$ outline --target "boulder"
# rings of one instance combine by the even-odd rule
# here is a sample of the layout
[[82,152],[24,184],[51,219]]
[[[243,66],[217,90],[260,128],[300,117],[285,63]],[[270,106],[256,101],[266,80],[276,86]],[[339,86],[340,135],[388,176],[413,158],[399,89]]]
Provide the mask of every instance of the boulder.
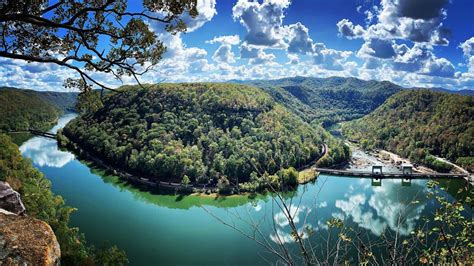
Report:
[[25,208],[21,200],[20,194],[11,188],[11,186],[6,182],[4,182],[0,181],[0,208],[12,213],[19,215],[23,214],[25,212]]
[[25,216],[19,216],[7,211],[0,209],[0,265],[38,265],[42,266],[59,265],[61,253],[59,244],[53,231],[47,223],[37,219]]

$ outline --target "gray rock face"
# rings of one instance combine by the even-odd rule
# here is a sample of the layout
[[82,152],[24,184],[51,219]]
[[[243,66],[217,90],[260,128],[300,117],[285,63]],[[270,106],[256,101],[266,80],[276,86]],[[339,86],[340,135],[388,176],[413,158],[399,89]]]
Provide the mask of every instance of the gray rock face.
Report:
[[21,200],[20,194],[12,189],[10,185],[6,182],[4,182],[0,181],[0,209],[3,209],[14,214],[19,215],[23,214],[25,212],[25,208]]

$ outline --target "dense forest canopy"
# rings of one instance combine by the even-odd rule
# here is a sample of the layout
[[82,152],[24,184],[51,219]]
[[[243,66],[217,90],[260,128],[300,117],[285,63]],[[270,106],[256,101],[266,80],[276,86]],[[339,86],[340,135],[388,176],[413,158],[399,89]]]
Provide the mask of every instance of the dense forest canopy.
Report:
[[104,107],[93,113],[84,115],[74,120],[64,128],[63,133],[66,137],[83,148],[103,158],[116,167],[156,180],[189,183],[216,184],[221,186],[234,185],[244,182],[256,182],[259,177],[292,167],[298,168],[313,160],[321,155],[323,143],[328,143],[332,152],[328,164],[345,159],[348,153],[340,144],[332,138],[320,127],[312,127],[274,101],[271,96],[257,88],[239,85],[216,83],[199,83],[195,84],[165,84],[146,87],[124,87],[122,93],[109,95],[105,100]]
[[372,113],[358,120],[349,122],[343,126],[343,133],[348,137],[358,141],[366,148],[383,148],[409,158],[417,162],[425,163],[439,170],[450,170],[444,164],[435,159],[432,155],[444,157],[454,162],[458,162],[472,169],[474,152],[474,97],[434,92],[427,90],[410,90],[400,92],[394,95]]
[[59,115],[60,110],[43,99],[37,96],[35,92],[12,89],[0,89],[0,130],[24,130],[30,128],[39,128],[44,129],[50,127],[54,121]]
[[46,92],[42,92],[4,87],[0,87],[0,130],[24,130],[30,128],[48,130],[63,111],[73,111],[76,99],[78,94],[74,93]]
[[326,127],[338,122],[359,118],[371,112],[384,102],[387,98],[403,88],[390,82],[370,81],[366,81],[355,78],[344,78],[340,77],[322,78],[300,77],[292,77],[274,80],[236,81],[260,87],[272,95],[276,101],[282,104],[306,121],[321,124]]
[[123,251],[119,250],[114,246],[109,248],[97,249],[86,245],[84,236],[75,228],[68,227],[69,218],[74,209],[66,205],[63,199],[59,196],[54,195],[51,191],[51,183],[45,178],[41,172],[34,168],[29,160],[25,160],[21,155],[18,146],[14,144],[8,136],[0,133],[0,181],[6,181],[16,190],[22,195],[22,200],[26,208],[26,214],[46,222],[51,226],[58,240],[61,250],[61,262],[65,265],[118,265],[126,263],[127,259]]

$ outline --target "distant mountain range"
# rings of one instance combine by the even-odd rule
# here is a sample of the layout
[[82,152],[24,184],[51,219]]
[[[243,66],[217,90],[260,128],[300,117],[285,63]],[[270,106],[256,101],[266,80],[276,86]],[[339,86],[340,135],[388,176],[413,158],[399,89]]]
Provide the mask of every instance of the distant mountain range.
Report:
[[441,92],[445,93],[456,94],[468,96],[474,96],[474,90],[469,89],[459,90],[452,90],[441,88],[417,88],[420,89],[426,89],[437,92]]
[[232,81],[236,82],[260,87],[269,93],[279,102],[300,116],[308,122],[318,123],[326,127],[338,122],[343,121],[350,120],[361,117],[369,113],[379,106],[389,97],[399,91],[403,90],[403,88],[390,82],[366,81],[354,78],[343,78],[339,77],[323,78],[299,77],[293,77],[274,80]]
[[3,90],[18,90],[29,95],[34,95],[60,109],[64,111],[75,111],[75,105],[79,92],[63,92],[43,91],[39,91],[27,89],[22,89],[11,87],[5,87],[0,86],[0,92]]
[[[308,122],[318,123],[326,127],[338,122],[352,120],[363,116],[370,113],[387,100],[392,95],[402,90],[415,89],[420,88],[405,88],[387,81],[379,81],[371,80],[367,81],[355,78],[333,77],[325,78],[303,77],[298,76],[294,77],[271,80],[232,80],[228,82],[251,85],[262,88],[273,96],[275,100],[281,103]],[[432,88],[433,91],[466,95],[474,95],[474,90],[453,91],[440,88]]]

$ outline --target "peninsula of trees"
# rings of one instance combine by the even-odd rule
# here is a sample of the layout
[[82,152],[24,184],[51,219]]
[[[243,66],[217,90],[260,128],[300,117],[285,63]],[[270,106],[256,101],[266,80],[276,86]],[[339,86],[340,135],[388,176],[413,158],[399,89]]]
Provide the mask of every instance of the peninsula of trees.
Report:
[[376,148],[383,148],[409,158],[414,161],[425,164],[439,171],[449,171],[451,166],[435,158],[439,156],[448,159],[472,170],[474,165],[474,97],[435,92],[428,90],[405,90],[394,95],[373,112],[363,118],[346,123],[343,127],[343,132],[348,138],[359,141],[363,148],[369,149]]
[[85,114],[69,123],[63,131],[62,143],[68,140],[122,170],[157,181],[215,185],[223,189],[238,186],[251,190],[255,190],[269,182],[276,186],[296,184],[295,169],[313,161],[322,155],[324,142],[329,145],[329,154],[322,160],[326,164],[336,163],[347,159],[349,152],[342,143],[334,139],[319,126],[311,126],[279,104],[268,94],[260,89],[246,86],[220,83],[198,83],[194,84],[165,84],[142,87],[122,87],[119,92],[107,95],[104,100],[104,106],[96,112]]

